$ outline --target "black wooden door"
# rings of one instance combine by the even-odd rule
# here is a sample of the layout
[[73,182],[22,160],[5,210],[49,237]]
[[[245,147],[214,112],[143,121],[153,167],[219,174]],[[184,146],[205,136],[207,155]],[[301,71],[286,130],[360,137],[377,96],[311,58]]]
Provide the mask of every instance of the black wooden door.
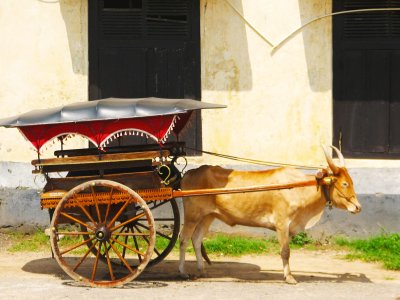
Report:
[[[333,117],[334,127],[334,144],[341,146],[343,152],[347,157],[374,158],[386,158],[400,156],[400,11],[382,11],[378,12],[358,13],[335,16],[333,20],[333,85],[334,113]],[[381,8],[400,7],[400,0],[334,0],[334,11],[340,11],[370,8]]]
[[[199,0],[89,0],[89,99],[93,100],[111,97],[132,98],[150,97],[171,98],[186,98],[201,99],[200,74]],[[193,122],[197,124],[186,135],[185,139],[193,146],[199,146],[200,140],[200,122],[195,118]]]

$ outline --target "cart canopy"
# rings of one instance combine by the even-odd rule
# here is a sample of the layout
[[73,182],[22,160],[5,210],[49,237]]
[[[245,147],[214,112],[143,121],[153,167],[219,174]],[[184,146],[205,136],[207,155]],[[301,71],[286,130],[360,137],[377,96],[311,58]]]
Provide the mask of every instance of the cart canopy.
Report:
[[22,133],[33,145],[37,151],[47,142],[57,137],[62,138],[71,134],[78,134],[87,138],[98,147],[102,147],[115,137],[123,135],[144,135],[153,139],[159,143],[165,142],[171,132],[179,133],[188,121],[192,111],[201,109],[224,108],[224,105],[207,103],[189,99],[167,99],[150,97],[133,99],[119,98],[109,98],[101,100],[75,103],[54,108],[35,110],[12,117],[0,119],[0,126],[18,128]]

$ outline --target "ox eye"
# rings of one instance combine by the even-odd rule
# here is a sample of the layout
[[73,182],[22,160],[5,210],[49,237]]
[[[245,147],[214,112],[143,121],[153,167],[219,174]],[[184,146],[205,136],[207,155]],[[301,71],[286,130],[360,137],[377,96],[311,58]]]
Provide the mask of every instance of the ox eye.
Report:
[[346,188],[350,185],[346,182],[343,182],[342,185],[343,188]]

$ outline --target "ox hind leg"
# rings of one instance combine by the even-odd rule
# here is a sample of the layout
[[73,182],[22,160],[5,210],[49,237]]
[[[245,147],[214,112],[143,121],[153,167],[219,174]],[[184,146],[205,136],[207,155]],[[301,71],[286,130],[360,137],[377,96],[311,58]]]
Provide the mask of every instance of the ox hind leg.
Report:
[[277,235],[281,250],[280,253],[283,265],[284,277],[285,281],[290,284],[296,284],[297,282],[291,273],[290,266],[289,267],[290,249],[289,245],[290,241],[289,228],[286,228],[282,229],[277,229]]

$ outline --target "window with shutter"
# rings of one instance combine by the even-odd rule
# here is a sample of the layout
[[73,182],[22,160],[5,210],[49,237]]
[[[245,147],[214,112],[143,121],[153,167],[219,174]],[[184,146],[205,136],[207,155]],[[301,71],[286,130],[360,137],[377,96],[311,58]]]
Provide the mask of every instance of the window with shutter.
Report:
[[[334,120],[334,144],[342,147],[343,153],[349,157],[370,158],[381,158],[400,157],[400,113],[400,88],[398,83],[400,79],[400,11],[377,11],[353,13],[333,17],[333,76]],[[339,11],[378,8],[400,8],[400,0],[336,0],[334,4],[334,10]]]
[[[344,15],[344,28],[343,33],[345,39],[358,39],[369,38],[385,40],[384,39],[396,38],[400,36],[400,11],[376,11],[374,12],[368,12]],[[343,7],[344,10],[352,10],[378,8],[400,8],[400,0],[361,0],[355,1],[345,0]]]
[[191,0],[186,0],[165,1],[163,0],[122,0],[118,1],[112,0],[104,0],[104,5],[101,11],[101,32],[104,39],[122,39],[126,38],[131,39],[170,39],[185,40],[190,38],[191,31],[190,16]]

